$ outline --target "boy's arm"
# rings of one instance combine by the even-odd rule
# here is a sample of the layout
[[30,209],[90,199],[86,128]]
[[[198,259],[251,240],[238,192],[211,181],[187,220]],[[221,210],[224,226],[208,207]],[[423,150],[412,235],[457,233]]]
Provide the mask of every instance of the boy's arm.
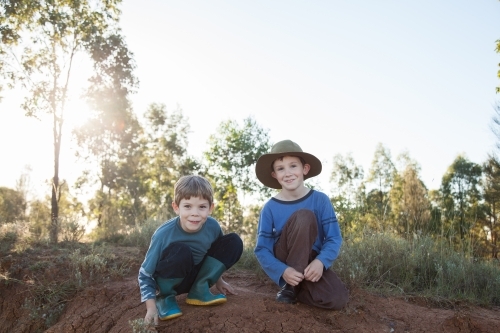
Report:
[[162,250],[163,243],[157,233],[153,234],[149,248],[145,256],[145,258],[140,268],[138,276],[138,281],[140,289],[141,297],[141,302],[144,302],[149,299],[156,299],[156,282],[153,277],[153,274],[156,268],[156,266],[160,258],[161,248]]
[[317,211],[321,211],[320,219],[321,227],[323,228],[324,236],[324,240],[320,252],[316,258],[323,263],[325,270],[331,267],[334,261],[338,256],[342,242],[342,237],[339,225],[333,206],[326,195],[324,195],[322,205],[323,209]]
[[286,264],[277,259],[274,255],[274,241],[275,237],[273,228],[272,217],[268,208],[264,206],[259,219],[258,228],[258,233],[256,245],[254,252],[261,266],[266,273],[275,283],[279,285],[281,284],[282,276],[285,271],[288,267]]
[[141,297],[141,302],[145,302],[149,299],[153,299],[153,301],[156,297],[156,283],[151,274],[146,271],[143,266],[141,266],[138,277],[138,281],[140,289]]

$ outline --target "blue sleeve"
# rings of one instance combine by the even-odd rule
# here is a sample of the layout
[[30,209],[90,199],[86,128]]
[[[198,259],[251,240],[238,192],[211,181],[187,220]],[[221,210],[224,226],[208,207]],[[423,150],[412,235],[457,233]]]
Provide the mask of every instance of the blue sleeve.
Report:
[[325,194],[323,198],[322,209],[319,210],[320,214],[320,223],[324,233],[321,248],[316,259],[321,261],[326,269],[330,268],[335,260],[338,256],[342,242],[342,237],[340,227],[333,207],[330,201]]
[[141,298],[141,303],[148,299],[152,299],[156,298],[156,282],[153,277],[153,275],[156,269],[156,266],[159,261],[161,253],[162,245],[159,237],[156,232],[152,235],[150,246],[145,256],[145,258],[140,268],[138,277],[138,281],[140,290]]
[[275,231],[273,228],[273,218],[270,209],[265,205],[261,212],[258,225],[258,232],[256,245],[254,252],[261,266],[266,273],[276,284],[280,285],[280,279],[285,270],[289,266],[277,259],[274,255]]

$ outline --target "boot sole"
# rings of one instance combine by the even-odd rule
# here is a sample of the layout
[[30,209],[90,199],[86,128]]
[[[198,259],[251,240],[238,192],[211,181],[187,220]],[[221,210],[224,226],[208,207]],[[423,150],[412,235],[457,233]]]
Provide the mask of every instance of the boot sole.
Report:
[[160,320],[164,321],[176,318],[182,315],[182,313],[177,313],[164,317],[159,317]]
[[225,298],[220,298],[211,301],[207,301],[207,302],[195,299],[186,299],[186,303],[192,305],[198,305],[200,306],[215,305],[224,303],[228,300]]
[[297,302],[297,300],[295,299],[288,299],[276,298],[276,300],[278,303],[291,304],[296,304]]

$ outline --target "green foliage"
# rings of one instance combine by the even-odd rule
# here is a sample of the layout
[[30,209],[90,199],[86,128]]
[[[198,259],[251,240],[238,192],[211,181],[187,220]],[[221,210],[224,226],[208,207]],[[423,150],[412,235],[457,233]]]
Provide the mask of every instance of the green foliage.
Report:
[[254,248],[256,244],[257,233],[257,229],[260,216],[260,212],[262,208],[262,205],[247,205],[243,218],[243,223],[239,231],[239,234],[243,241],[244,246],[248,248]]
[[373,184],[374,188],[370,190],[367,199],[367,204],[375,219],[371,224],[376,226],[381,231],[390,229],[391,220],[391,209],[389,197],[389,192],[393,184],[396,170],[391,158],[391,154],[388,148],[379,143],[376,148],[374,156],[366,182]]
[[0,253],[1,257],[4,257],[14,246],[18,238],[18,234],[15,230],[11,230],[8,225],[4,225],[0,227]]
[[443,242],[437,242],[428,237],[417,238],[412,240],[405,240],[397,236],[386,234],[367,234],[362,237],[345,243],[339,257],[335,263],[334,268],[341,278],[349,284],[408,295],[413,294],[426,295],[430,297],[469,301],[473,303],[485,305],[491,304],[495,305],[499,304],[500,286],[500,267],[493,261],[483,261],[468,257],[454,251],[453,247]]
[[363,215],[363,209],[365,198],[365,186],[363,182],[364,171],[362,167],[356,164],[351,154],[344,156],[338,154],[333,157],[333,165],[332,172],[330,176],[330,180],[333,184],[333,196],[330,198],[336,212],[338,220],[342,227],[343,232],[348,234],[355,233],[360,226],[360,221]]
[[[173,198],[173,186],[180,176],[195,172],[198,168],[198,163],[186,155],[187,139],[189,128],[187,120],[180,109],[168,113],[164,104],[151,104],[144,115],[146,123],[142,126],[128,109],[114,110],[102,109],[95,118],[75,132],[78,138],[78,143],[81,147],[80,157],[89,160],[95,160],[102,167],[95,173],[89,169],[81,176],[78,182],[79,188],[97,185],[99,188],[89,202],[89,219],[96,220],[98,229],[94,233],[94,239],[107,239],[116,238],[127,233],[130,229],[148,219],[160,219],[174,215],[171,205]],[[122,124],[121,130],[116,132],[114,124]],[[104,117],[109,123],[102,121]]]
[[72,296],[73,296],[77,289],[73,281],[55,282],[57,281],[39,281],[30,291],[30,297],[26,297],[23,306],[23,308],[28,310],[30,319],[34,320],[38,320],[42,319],[44,323],[44,327],[48,328],[55,324],[65,308],[66,301]]
[[413,164],[408,164],[402,172],[395,174],[394,183],[390,191],[391,208],[394,218],[394,229],[401,235],[407,238],[411,238],[415,235],[427,234],[428,226],[431,216],[431,206],[428,197],[428,192],[423,183],[420,179],[418,174],[418,170]]
[[[20,86],[27,92],[22,106],[27,116],[39,118],[43,114],[51,115],[54,153],[53,157],[54,172],[51,185],[51,206],[50,241],[56,244],[58,240],[60,188],[59,171],[63,127],[67,103],[71,92],[70,81],[74,68],[74,61],[81,56],[89,60],[93,66],[86,95],[91,104],[95,108],[118,109],[127,105],[126,96],[137,83],[132,73],[134,68],[131,54],[125,45],[118,26],[120,0],[102,1],[70,1],[60,0],[50,1],[4,0],[0,9],[0,32],[2,40],[0,44],[0,74],[6,81],[9,88]],[[122,125],[118,123],[114,126],[119,129]]]
[[253,251],[253,247],[244,247],[242,255],[240,259],[232,268],[236,270],[247,270],[257,274],[257,276],[262,278],[266,276],[266,274],[260,265]]
[[[60,191],[58,229],[59,231],[58,240],[73,242],[80,241],[83,237],[86,230],[81,217],[83,209],[82,204],[74,197],[70,194],[68,186],[66,182],[61,182]],[[36,240],[40,241],[49,238],[49,230],[51,222],[51,217],[50,198],[46,196],[45,200],[36,199],[29,203],[29,212],[27,218],[30,234]]]
[[150,325],[145,323],[143,318],[138,318],[140,319],[129,320],[129,325],[131,326],[132,330],[133,333],[149,333],[156,332],[156,329]]
[[51,218],[50,207],[50,203],[39,200],[35,200],[30,203],[30,211],[28,217],[30,231],[33,236],[38,239],[48,238],[48,233],[50,225]]
[[24,196],[19,192],[15,190],[5,187],[0,187],[0,225],[7,223],[12,222],[23,220],[25,216],[26,206],[26,202]]
[[251,234],[255,232],[256,224],[255,213],[250,209],[246,213],[240,202],[240,196],[246,194],[254,194],[258,193],[262,196],[269,196],[269,189],[260,185],[256,180],[254,170],[257,159],[263,154],[268,152],[270,148],[268,132],[259,126],[252,117],[244,119],[242,126],[232,119],[220,124],[216,134],[211,135],[209,139],[209,150],[204,155],[208,163],[203,173],[214,183],[215,208],[212,214],[221,224],[224,232],[236,232],[242,235],[249,242],[253,242]]
[[500,160],[495,155],[490,155],[487,161],[483,164],[484,184],[485,217],[481,222],[484,232],[482,234],[484,241],[484,252],[490,252],[492,258],[497,258],[500,250],[499,248],[500,224],[498,217],[500,206]]
[[225,233],[243,231],[243,209],[238,199],[238,194],[237,189],[232,182],[224,184],[220,184],[215,192],[215,198],[216,205],[211,215],[218,220],[222,228]]
[[143,153],[141,164],[141,182],[145,184],[145,189],[147,218],[157,218],[166,215],[175,215],[171,205],[173,201],[173,185],[181,176],[194,173],[199,169],[198,163],[187,155],[188,137],[190,126],[180,107],[172,112],[168,112],[164,104],[151,104],[143,117],[146,119],[142,143]]
[[448,169],[442,180],[441,191],[443,198],[443,203],[442,207],[445,226],[445,231],[446,235],[454,240],[460,246],[465,239],[469,236],[469,233],[478,220],[482,218],[483,211],[481,206],[482,196],[480,190],[482,170],[481,166],[469,161],[466,157],[459,155]]
[[226,185],[231,184],[240,191],[248,193],[261,191],[267,198],[269,193],[257,182],[254,170],[257,159],[263,154],[270,150],[269,136],[268,131],[262,128],[252,117],[245,118],[242,125],[233,120],[229,120],[220,124],[215,134],[211,135],[209,139],[209,150],[203,154],[208,162],[207,174],[215,181],[215,192],[224,192],[229,187]]
[[135,226],[126,236],[121,243],[121,245],[138,247],[141,251],[141,252],[145,254],[150,244],[152,235],[161,224],[162,224],[169,219],[159,220],[153,219],[149,219],[144,222]]
[[61,237],[63,241],[70,242],[79,242],[83,237],[85,233],[85,227],[78,222],[77,220],[68,218],[60,218],[61,228]]

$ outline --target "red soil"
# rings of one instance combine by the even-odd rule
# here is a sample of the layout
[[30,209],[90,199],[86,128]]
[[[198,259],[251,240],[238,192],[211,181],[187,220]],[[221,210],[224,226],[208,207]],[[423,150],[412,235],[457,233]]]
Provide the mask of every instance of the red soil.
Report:
[[[351,290],[350,300],[347,307],[341,311],[330,311],[311,307],[303,304],[289,305],[276,303],[274,298],[278,288],[269,280],[252,273],[232,269],[223,276],[237,291],[238,295],[228,295],[227,303],[214,306],[192,306],[185,303],[185,295],[179,295],[178,299],[183,315],[175,319],[161,322],[156,328],[156,332],[270,332],[446,332],[500,332],[500,309],[496,308],[491,309],[469,306],[448,304],[446,308],[432,304],[421,298],[385,297],[357,289]],[[0,332],[38,332],[57,333],[80,332],[134,332],[129,321],[145,317],[145,305],[141,303],[136,278],[136,271],[132,271],[127,277],[84,289],[68,302],[55,325],[46,330],[43,326],[43,318],[33,318],[27,308],[23,305],[26,297],[30,297],[28,282],[7,284],[0,280]],[[49,273],[53,278],[62,276],[66,271],[60,269]]]

